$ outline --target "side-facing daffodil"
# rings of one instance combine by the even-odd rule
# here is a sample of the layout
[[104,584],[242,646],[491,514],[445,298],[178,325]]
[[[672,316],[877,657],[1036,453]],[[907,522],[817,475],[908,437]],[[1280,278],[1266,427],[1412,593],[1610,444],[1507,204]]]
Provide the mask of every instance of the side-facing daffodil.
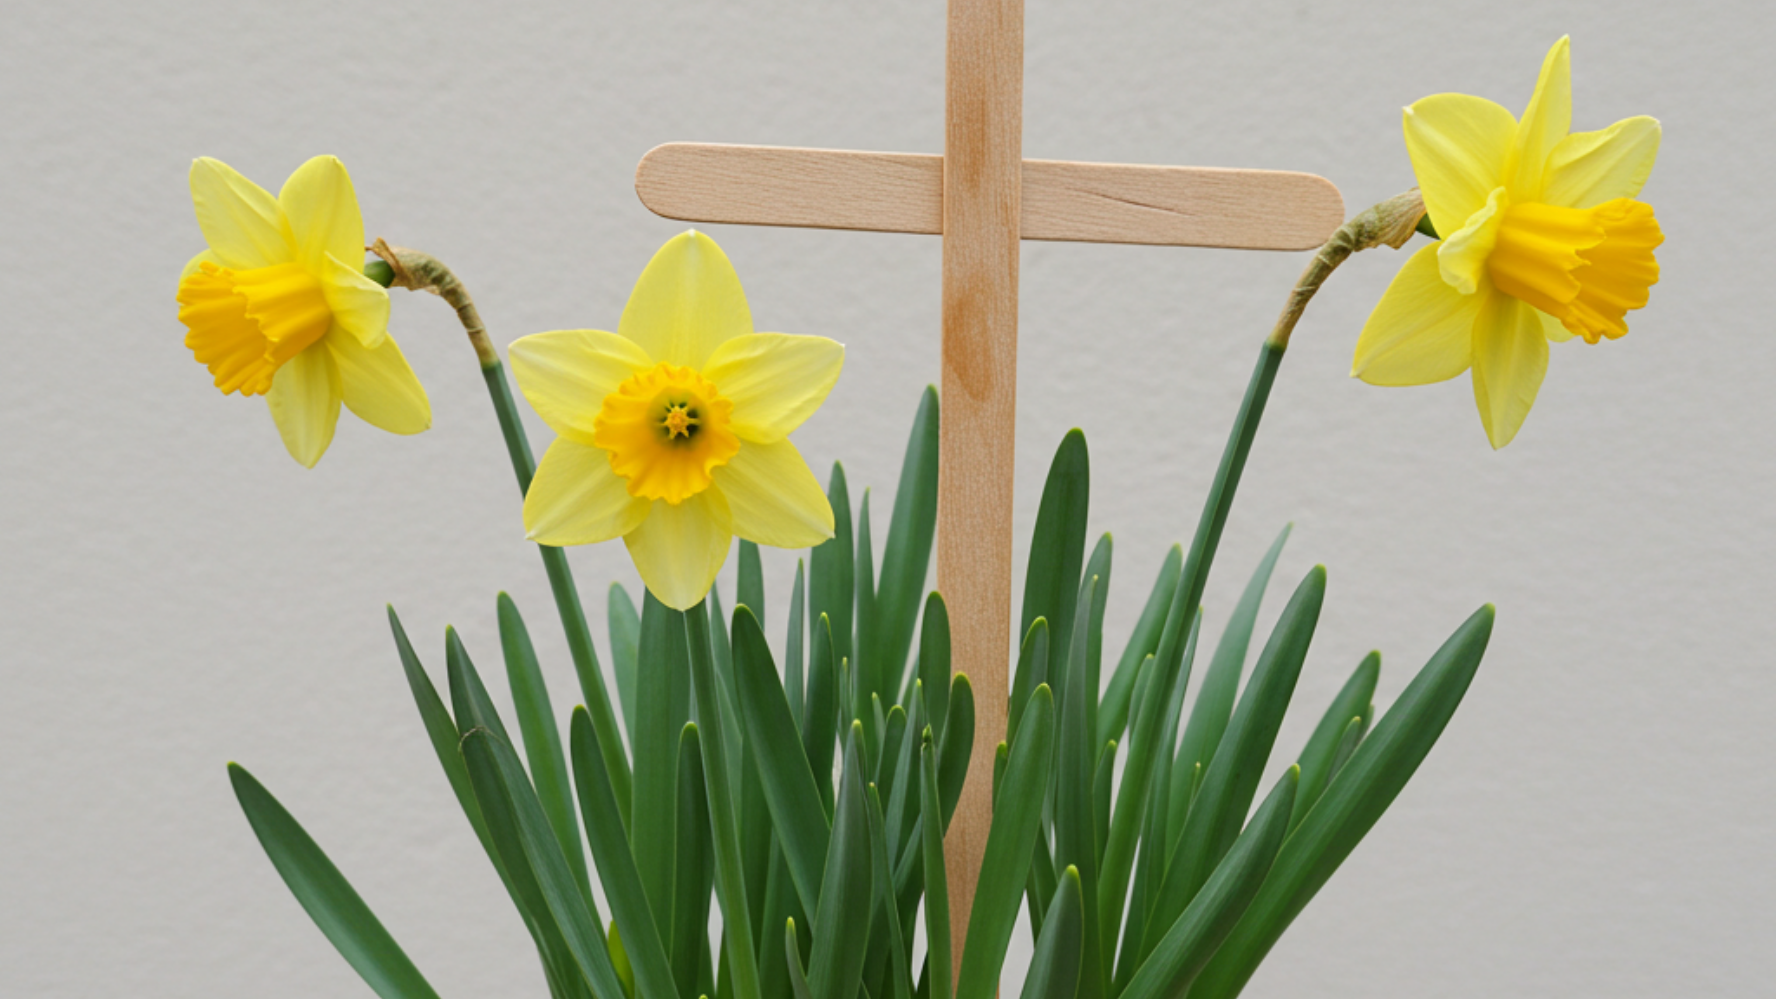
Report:
[[1440,93],[1404,109],[1405,140],[1430,219],[1442,239],[1415,252],[1369,317],[1356,348],[1352,374],[1377,385],[1415,385],[1447,380],[1472,368],[1476,403],[1491,444],[1497,449],[1512,441],[1533,403],[1548,365],[1549,341],[1616,339],[1627,333],[1625,312],[1644,306],[1660,272],[1653,252],[1664,239],[1651,207],[1635,199],[1653,168],[1661,137],[1659,122],[1649,117],[1627,118],[1601,131],[1569,134],[1571,107],[1569,40],[1562,37],[1547,55],[1531,100],[1520,122],[1498,104],[1468,95]]
[[530,540],[557,547],[623,538],[645,584],[661,603],[685,611],[704,599],[735,537],[781,548],[813,546],[833,536],[834,518],[828,500],[788,435],[820,406],[839,376],[845,348],[827,337],[754,333],[748,304],[731,263],[713,240],[692,230],[671,240],[653,257],[629,296],[615,333],[593,330],[547,332],[521,338],[509,346],[514,373],[526,398],[557,435],[542,459],[524,501],[523,516]]
[[309,468],[318,462],[332,440],[342,402],[367,423],[397,434],[416,434],[431,425],[427,395],[387,330],[390,305],[387,290],[364,275],[364,228],[352,183],[341,161],[328,155],[310,159],[289,178],[276,198],[225,164],[206,157],[193,162],[190,183],[198,224],[210,248],[187,263],[178,288],[179,319],[189,330],[184,342],[224,394],[263,395],[290,456]]

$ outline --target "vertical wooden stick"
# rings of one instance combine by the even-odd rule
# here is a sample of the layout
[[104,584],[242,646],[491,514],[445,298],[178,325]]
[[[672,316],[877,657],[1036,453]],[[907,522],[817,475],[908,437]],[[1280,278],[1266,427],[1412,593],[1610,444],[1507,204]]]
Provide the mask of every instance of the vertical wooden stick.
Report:
[[946,65],[946,133],[944,154],[941,472],[938,509],[938,587],[949,602],[954,666],[971,677],[976,700],[976,729],[966,785],[945,843],[950,892],[953,969],[960,972],[965,937],[992,815],[991,792],[994,753],[1006,730],[1010,633],[1016,355],[1021,198],[1021,94],[1023,51],[1023,0],[949,0]]

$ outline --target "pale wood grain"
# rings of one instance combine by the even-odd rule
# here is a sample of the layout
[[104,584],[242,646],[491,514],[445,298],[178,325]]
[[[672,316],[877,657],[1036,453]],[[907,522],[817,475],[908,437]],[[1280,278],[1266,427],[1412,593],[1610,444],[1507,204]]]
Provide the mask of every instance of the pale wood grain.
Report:
[[941,420],[936,579],[950,609],[952,664],[973,683],[976,705],[973,749],[962,796],[945,841],[954,972],[959,974],[967,929],[992,817],[991,790],[995,749],[1006,733],[1012,570],[1012,515],[1020,224],[1023,0],[949,0],[946,64],[946,126],[941,195],[943,250]]
[[[1281,171],[1022,160],[1020,231],[1023,239],[1282,250],[1316,249],[1344,222],[1344,205],[1336,186],[1313,174]],[[643,204],[661,216],[688,221],[930,234],[943,232],[944,180],[942,156],[933,155],[671,142],[649,151],[638,166],[635,185]]]

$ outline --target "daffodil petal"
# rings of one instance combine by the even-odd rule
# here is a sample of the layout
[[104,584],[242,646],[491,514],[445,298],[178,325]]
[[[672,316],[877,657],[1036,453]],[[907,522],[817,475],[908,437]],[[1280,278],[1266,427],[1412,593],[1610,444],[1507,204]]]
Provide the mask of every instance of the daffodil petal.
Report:
[[1439,234],[1449,235],[1467,224],[1468,219],[1485,205],[1491,192],[1500,185],[1517,125],[1512,113],[1494,102],[1464,94],[1438,94],[1418,101],[1404,109],[1403,126],[1407,148],[1429,216]]
[[1512,441],[1534,402],[1547,368],[1549,349],[1540,311],[1503,293],[1490,293],[1473,328],[1473,386],[1476,403],[1489,440],[1496,450]]
[[206,157],[193,161],[189,180],[197,222],[209,247],[223,266],[238,269],[250,269],[288,262],[293,259],[291,245],[284,230],[277,201],[266,191],[220,161]]
[[797,449],[788,439],[769,444],[744,443],[737,454],[713,473],[715,486],[720,489],[730,509],[734,534],[751,542],[784,548],[810,548],[834,536],[834,516],[828,498]]
[[621,383],[639,371],[652,367],[654,362],[638,344],[619,335],[599,330],[571,330],[540,333],[520,338],[507,348],[518,386],[532,406],[557,435],[570,437],[589,447],[593,444],[594,424],[605,398],[615,392]]
[[339,376],[343,402],[354,414],[372,425],[391,433],[406,435],[418,433],[430,428],[431,416],[427,394],[392,337],[385,337],[376,348],[366,348],[357,336],[336,325],[326,335],[324,342],[331,353]]
[[376,349],[386,340],[390,310],[390,302],[387,290],[330,253],[323,258],[320,274],[322,289],[335,324],[354,336],[367,348]]
[[1544,177],[1548,162],[1556,147],[1567,137],[1571,122],[1570,42],[1564,35],[1552,47],[1545,58],[1536,87],[1519,125],[1507,169],[1506,183],[1514,202],[1542,201]]
[[325,273],[325,257],[330,254],[347,267],[362,273],[365,247],[362,217],[351,180],[343,164],[334,156],[317,156],[307,161],[287,179],[278,196],[278,202],[290,227],[297,251],[296,259],[317,276]]
[[567,438],[557,438],[545,453],[525,497],[522,514],[528,537],[538,543],[556,546],[596,543],[610,540],[635,530],[649,514],[650,502],[629,495],[625,481],[611,470],[607,452]]
[[716,489],[708,489],[676,505],[660,500],[653,501],[645,520],[623,538],[642,580],[658,600],[677,610],[689,610],[706,596],[724,562],[732,542],[731,518],[723,495]]
[[1548,162],[1542,201],[1558,206],[1585,209],[1619,198],[1633,198],[1638,194],[1652,171],[1661,142],[1661,125],[1656,119],[1640,116],[1619,121],[1604,130],[1570,134],[1554,148]]
[[636,283],[620,319],[617,333],[637,343],[655,361],[701,369],[716,347],[727,340],[754,332],[742,286],[731,264],[714,240],[694,230],[673,238],[656,253]]
[[1440,278],[1436,243],[1419,248],[1398,273],[1368,319],[1360,335],[1353,360],[1352,375],[1372,384],[1391,386],[1420,385],[1451,379],[1470,366],[1474,324],[1486,295],[1461,295]]
[[823,337],[765,333],[734,337],[716,348],[702,372],[734,406],[731,426],[743,440],[766,444],[784,439],[822,404],[839,377],[844,357],[844,345]]
[[192,273],[198,270],[201,265],[206,262],[213,263],[219,266],[226,266],[213,251],[205,250],[192,257],[183,268],[180,275],[181,282]]
[[1473,295],[1487,277],[1487,264],[1496,245],[1506,206],[1506,189],[1501,187],[1494,190],[1483,208],[1473,214],[1462,228],[1447,234],[1436,246],[1442,280],[1462,295]]
[[279,368],[266,395],[269,410],[290,455],[306,467],[312,468],[326,451],[334,435],[342,396],[332,354],[319,343],[302,351]]
[[1544,335],[1550,342],[1561,343],[1572,339],[1575,335],[1572,331],[1567,329],[1562,321],[1555,317],[1537,310],[1541,322]]

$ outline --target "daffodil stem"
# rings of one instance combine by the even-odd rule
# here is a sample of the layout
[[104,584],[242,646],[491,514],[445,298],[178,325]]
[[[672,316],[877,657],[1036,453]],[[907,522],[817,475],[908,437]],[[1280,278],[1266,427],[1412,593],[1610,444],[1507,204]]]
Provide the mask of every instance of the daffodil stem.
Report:
[[733,974],[735,999],[759,999],[760,989],[748,904],[743,875],[738,819],[729,774],[723,728],[738,721],[722,717],[714,667],[707,602],[701,601],[684,614],[698,724],[703,733],[699,738],[714,842],[715,877],[722,913],[729,965]]
[[[426,254],[402,248],[392,248],[379,238],[371,250],[380,259],[366,266],[366,276],[386,286],[433,292],[446,300],[456,312],[476,352],[522,496],[527,493],[535,473],[535,460],[501,359],[493,347],[473,301],[465,287],[443,263]],[[558,548],[538,544],[582,691],[586,700],[625,829],[630,821],[632,776],[585,614],[565,553]]]
[[1286,350],[1291,335],[1307,305],[1333,271],[1355,252],[1383,245],[1399,248],[1419,229],[1420,221],[1427,216],[1418,189],[1414,189],[1373,206],[1349,220],[1318,250],[1298,280],[1267,342]]

